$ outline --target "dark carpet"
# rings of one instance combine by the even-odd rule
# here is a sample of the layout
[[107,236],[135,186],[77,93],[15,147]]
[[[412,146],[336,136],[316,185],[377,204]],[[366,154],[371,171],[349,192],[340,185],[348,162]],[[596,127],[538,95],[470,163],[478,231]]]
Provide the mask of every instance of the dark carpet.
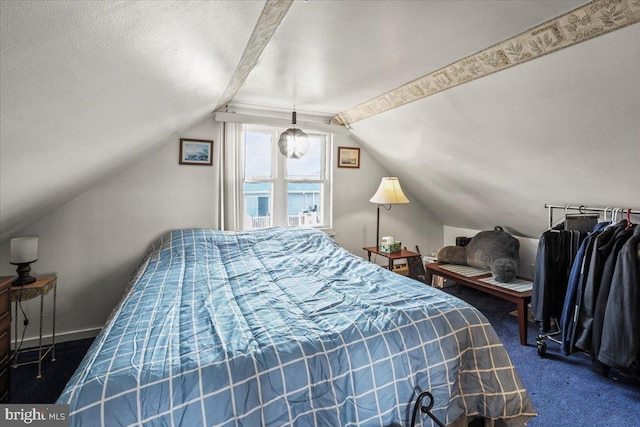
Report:
[[580,426],[601,427],[617,427],[640,426],[640,382],[622,377],[619,373],[612,372],[609,377],[604,377],[590,370],[591,362],[589,356],[583,353],[575,353],[565,357],[561,352],[558,344],[548,341],[546,355],[543,359],[537,355],[536,336],[540,334],[536,323],[530,322],[528,332],[528,346],[520,346],[517,318],[509,313],[515,309],[515,304],[466,288],[459,295],[455,287],[450,287],[445,290],[476,306],[489,320],[505,345],[539,415],[531,420],[528,427],[573,427]]
[[[581,352],[564,357],[556,344],[549,341],[545,358],[538,357],[535,339],[539,332],[536,324],[530,323],[529,327],[528,346],[520,346],[516,316],[509,314],[516,305],[470,289],[465,289],[459,295],[454,286],[445,290],[475,305],[489,320],[502,340],[539,414],[528,425],[532,427],[573,427],[580,426],[603,427],[640,425],[640,382],[626,378],[613,371],[607,378],[591,371],[589,357]],[[44,360],[41,379],[36,379],[37,365],[29,365],[11,369],[11,403],[51,403],[55,401],[91,344],[91,339],[56,344],[56,362]]]
[[[42,375],[40,379],[36,379],[38,370],[36,363],[26,365],[15,368],[10,368],[11,380],[10,399],[9,403],[54,403],[61,393],[64,387],[75,371],[93,341],[94,338],[60,343],[56,344],[55,362],[48,356],[42,361]],[[20,356],[19,363],[31,360],[37,360],[37,351]]]

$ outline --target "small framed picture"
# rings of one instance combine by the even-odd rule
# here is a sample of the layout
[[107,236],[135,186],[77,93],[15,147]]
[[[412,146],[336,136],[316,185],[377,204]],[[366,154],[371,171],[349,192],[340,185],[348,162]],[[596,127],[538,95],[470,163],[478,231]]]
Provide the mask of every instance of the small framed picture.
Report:
[[345,168],[360,168],[360,148],[354,147],[338,147],[338,167]]
[[179,164],[198,165],[212,165],[213,140],[206,140],[182,138],[180,140],[180,157]]

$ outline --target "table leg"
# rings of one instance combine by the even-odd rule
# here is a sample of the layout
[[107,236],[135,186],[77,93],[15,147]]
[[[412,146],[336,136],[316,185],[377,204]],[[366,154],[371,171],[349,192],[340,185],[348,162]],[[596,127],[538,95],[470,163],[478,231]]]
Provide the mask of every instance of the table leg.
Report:
[[370,263],[371,259],[371,251],[367,251],[368,253],[368,260]]
[[18,349],[18,304],[17,300],[14,304],[15,319],[14,326],[14,353],[13,357],[14,357],[13,367],[15,368],[17,367]]
[[393,259],[389,258],[388,269],[391,271],[393,271]]
[[57,286],[57,282],[54,286],[53,303],[53,308],[52,329],[52,361],[55,361],[55,335],[56,307],[56,300]]
[[36,378],[41,378],[41,373],[42,351],[42,337],[43,315],[43,308],[44,294],[41,294],[40,309],[40,314],[39,335],[38,358],[38,374]]
[[432,284],[433,278],[433,273],[428,269],[426,269],[425,274],[425,281],[428,285],[433,286],[433,282]]
[[526,346],[527,344],[527,334],[528,310],[525,298],[520,298],[517,303],[518,319],[520,342],[520,344]]

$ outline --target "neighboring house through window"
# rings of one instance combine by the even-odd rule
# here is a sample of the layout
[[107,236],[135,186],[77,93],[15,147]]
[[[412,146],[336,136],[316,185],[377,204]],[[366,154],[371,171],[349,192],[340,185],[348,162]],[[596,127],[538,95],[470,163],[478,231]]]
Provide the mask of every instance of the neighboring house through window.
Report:
[[330,166],[331,142],[331,134],[306,132],[310,141],[309,153],[298,159],[290,159],[280,154],[277,144],[280,133],[286,130],[263,126],[243,124],[239,133],[241,150],[239,171],[242,175],[242,196],[240,197],[243,229],[256,229],[274,226],[309,226],[323,228],[331,228],[331,170]]

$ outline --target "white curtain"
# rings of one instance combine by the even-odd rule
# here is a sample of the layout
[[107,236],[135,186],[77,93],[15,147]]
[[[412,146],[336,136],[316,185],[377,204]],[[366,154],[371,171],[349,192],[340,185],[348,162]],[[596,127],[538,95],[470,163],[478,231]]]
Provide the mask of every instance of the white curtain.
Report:
[[241,201],[240,196],[241,192],[242,180],[240,171],[241,145],[239,142],[240,130],[240,124],[223,122],[223,135],[219,184],[219,200],[218,227],[222,230],[237,230],[242,229]]

